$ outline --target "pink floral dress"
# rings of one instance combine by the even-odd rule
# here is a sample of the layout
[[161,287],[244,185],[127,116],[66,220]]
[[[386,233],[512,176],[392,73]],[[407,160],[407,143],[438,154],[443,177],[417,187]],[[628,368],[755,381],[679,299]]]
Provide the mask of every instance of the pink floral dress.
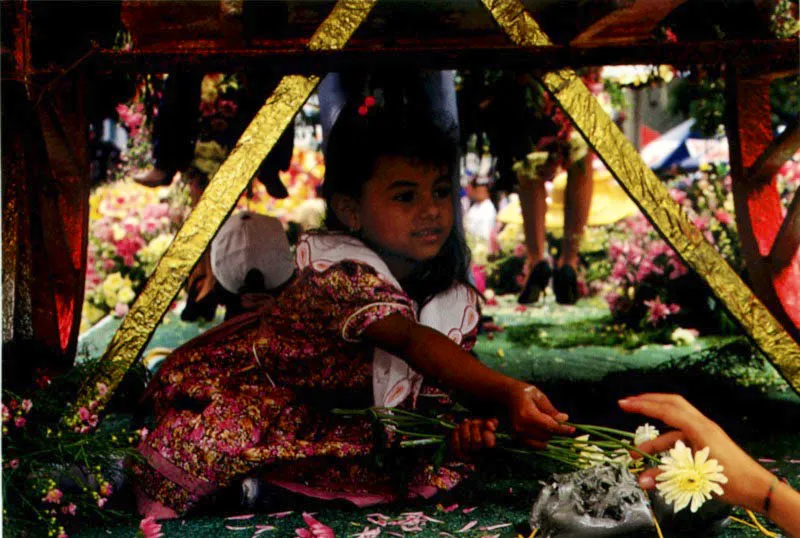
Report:
[[[330,260],[330,249],[317,249],[321,263],[300,244],[298,251],[298,276],[292,284],[257,312],[239,316],[180,347],[172,353],[148,387],[147,396],[152,399],[157,425],[138,448],[143,460],[134,464],[140,512],[158,517],[173,517],[191,508],[208,495],[246,477],[258,475],[285,489],[320,498],[344,498],[362,506],[390,500],[401,494],[394,479],[369,464],[374,442],[371,426],[368,421],[332,415],[334,407],[361,408],[373,405],[379,392],[372,380],[381,364],[388,373],[387,358],[358,338],[370,324],[396,313],[417,321],[416,306],[361,243]],[[450,489],[460,480],[457,464],[438,467],[423,464],[414,469],[402,493],[428,497],[438,489]],[[472,347],[478,320],[471,291],[461,319],[449,333],[465,350]],[[396,384],[399,388],[413,385],[422,378],[406,367],[409,377]],[[401,405],[413,405],[416,392],[407,389]],[[399,389],[381,390],[395,394]]]

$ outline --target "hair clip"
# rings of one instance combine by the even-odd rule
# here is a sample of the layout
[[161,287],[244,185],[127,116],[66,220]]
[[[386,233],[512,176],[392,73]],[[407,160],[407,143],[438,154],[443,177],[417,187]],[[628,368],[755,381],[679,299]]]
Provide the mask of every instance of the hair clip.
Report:
[[362,116],[366,116],[369,110],[369,108],[373,107],[376,103],[376,99],[371,95],[366,96],[362,105],[358,109],[358,114]]

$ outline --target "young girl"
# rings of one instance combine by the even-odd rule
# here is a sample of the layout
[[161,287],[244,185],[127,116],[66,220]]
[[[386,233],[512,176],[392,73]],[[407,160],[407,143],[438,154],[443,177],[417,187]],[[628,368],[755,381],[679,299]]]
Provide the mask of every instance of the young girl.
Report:
[[[478,319],[476,295],[467,282],[468,253],[461,232],[455,227],[454,168],[457,146],[441,125],[421,117],[393,115],[368,100],[358,107],[344,108],[330,136],[324,192],[328,207],[327,232],[303,236],[296,250],[297,278],[278,296],[253,313],[240,315],[173,352],[151,383],[147,395],[153,400],[157,425],[139,447],[143,460],[135,465],[140,512],[160,518],[176,517],[219,489],[253,475],[281,488],[322,499],[346,499],[363,506],[396,498],[400,492],[394,479],[369,464],[374,441],[369,422],[336,416],[330,410],[337,407],[414,406],[423,381],[478,397],[506,408],[510,427],[530,446],[543,447],[550,435],[571,433],[565,419],[538,389],[485,367],[466,351],[473,345]],[[422,465],[414,468],[401,491],[409,495],[429,497],[438,489],[453,487],[460,478],[456,464]],[[494,419],[466,421],[451,438],[455,455],[493,444]]]

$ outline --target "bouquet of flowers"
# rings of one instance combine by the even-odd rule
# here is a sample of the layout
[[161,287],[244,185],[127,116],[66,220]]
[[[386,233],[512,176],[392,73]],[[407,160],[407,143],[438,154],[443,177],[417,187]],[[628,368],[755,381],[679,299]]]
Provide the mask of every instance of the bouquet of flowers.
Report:
[[[657,477],[657,489],[677,513],[687,507],[694,513],[715,494],[723,495],[722,485],[728,481],[716,459],[708,459],[709,451],[707,447],[695,453],[680,440],[667,454],[656,457],[642,451],[637,447],[659,436],[659,431],[647,423],[632,433],[596,425],[570,424],[584,434],[577,437],[553,436],[544,450],[534,450],[514,442],[509,434],[497,431],[497,450],[527,458],[543,458],[552,460],[573,469],[584,469],[605,465],[619,465],[634,474],[641,472],[646,465],[657,466],[664,472]],[[333,410],[338,415],[370,417],[379,428],[381,436],[385,430],[397,449],[426,446],[435,450],[435,461],[441,463],[447,448],[449,433],[458,426],[446,415],[427,415],[397,408],[372,408],[358,410]],[[642,458],[632,459],[631,453],[638,453]]]

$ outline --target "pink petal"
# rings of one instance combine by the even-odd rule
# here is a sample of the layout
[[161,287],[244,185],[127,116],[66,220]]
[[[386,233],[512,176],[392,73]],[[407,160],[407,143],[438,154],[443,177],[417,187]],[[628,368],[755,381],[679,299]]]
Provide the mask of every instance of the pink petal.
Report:
[[274,526],[268,525],[256,525],[257,532],[258,531],[263,531],[274,530],[275,528]]
[[268,517],[283,518],[288,516],[292,514],[294,512],[292,511],[287,511],[283,512],[279,512],[268,514],[267,515]]
[[470,507],[462,510],[462,513],[467,514],[471,513],[472,512],[478,508],[476,507]]
[[446,513],[448,513],[453,511],[457,509],[459,505],[458,504],[454,504],[448,507],[443,510]]
[[243,514],[245,515],[230,516],[224,519],[229,520],[246,520],[250,519],[254,517],[254,514]]
[[427,521],[438,523],[444,523],[444,522],[430,517],[426,515],[424,515],[423,518],[426,522]]
[[773,463],[777,460],[769,458],[768,458],[758,458],[758,461],[764,463]]
[[456,531],[458,533],[462,533],[466,532],[474,527],[478,524],[478,520],[473,520],[467,524],[462,528],[460,530]]
[[481,530],[490,531],[511,526],[513,525],[510,523],[503,523],[505,524],[492,525],[494,526],[481,527]]
[[247,530],[253,528],[252,526],[245,526],[247,527],[241,526],[235,526],[225,525],[225,528],[229,530],[237,530],[235,531],[243,530]]
[[297,537],[302,538],[314,538],[310,530],[309,530],[305,528],[296,528],[295,531]]

